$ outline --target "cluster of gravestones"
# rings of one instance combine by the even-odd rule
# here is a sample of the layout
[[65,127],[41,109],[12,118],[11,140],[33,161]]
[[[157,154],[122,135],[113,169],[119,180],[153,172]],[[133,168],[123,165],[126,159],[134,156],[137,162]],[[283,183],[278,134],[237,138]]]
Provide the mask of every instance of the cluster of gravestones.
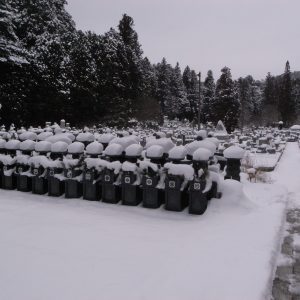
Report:
[[116,203],[120,202],[124,205],[142,205],[148,208],[157,208],[164,204],[165,210],[180,211],[187,207],[190,214],[203,214],[207,208],[209,199],[222,197],[218,190],[221,173],[227,164],[226,178],[239,180],[240,164],[240,154],[236,157],[232,157],[232,153],[236,153],[236,149],[230,152],[227,159],[218,150],[219,140],[213,137],[208,137],[205,129],[194,135],[194,140],[184,145],[175,145],[171,138],[163,133],[157,132],[146,138],[125,132],[101,134],[95,131],[77,132],[65,130],[58,126],[47,126],[43,129],[38,131],[30,130],[23,130],[14,136],[10,132],[0,140],[0,162],[1,188],[9,190],[15,189],[36,194],[46,194],[57,197],[63,195],[67,198],[82,198],[88,200],[100,200],[107,203]]

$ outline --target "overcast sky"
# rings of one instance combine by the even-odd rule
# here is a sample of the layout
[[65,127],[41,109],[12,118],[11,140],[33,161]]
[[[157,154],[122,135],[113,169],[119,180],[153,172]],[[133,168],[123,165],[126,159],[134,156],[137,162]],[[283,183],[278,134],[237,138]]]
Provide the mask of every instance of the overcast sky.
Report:
[[215,78],[219,76],[221,67],[226,66],[230,67],[234,78],[251,74],[257,79],[263,79],[268,71],[275,75],[283,72],[286,60],[290,61],[292,71],[300,69],[300,0],[68,0],[67,10],[72,14],[78,29],[91,30],[99,34],[106,32],[111,27],[116,27],[123,13],[132,16],[135,22],[135,27],[145,55],[154,63],[159,62],[164,55],[168,62],[174,65],[178,61],[182,69],[187,65],[204,74],[210,69],[214,70]]

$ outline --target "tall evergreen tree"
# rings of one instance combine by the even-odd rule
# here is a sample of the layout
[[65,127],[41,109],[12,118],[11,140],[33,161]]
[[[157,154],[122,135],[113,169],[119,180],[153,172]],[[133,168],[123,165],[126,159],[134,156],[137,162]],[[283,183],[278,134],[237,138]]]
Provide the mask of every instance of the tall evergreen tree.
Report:
[[215,95],[215,84],[213,76],[213,73],[210,69],[207,74],[207,76],[204,82],[203,93],[203,100],[201,108],[201,123],[205,123],[210,122],[213,120],[211,108],[211,104],[213,103]]
[[280,83],[281,81],[280,88],[279,109],[279,110],[281,114],[282,121],[286,124],[292,124],[292,123],[295,119],[296,106],[294,100],[292,96],[292,85],[290,67],[289,61],[286,61],[285,71],[281,78]]
[[215,98],[211,106],[214,122],[217,123],[221,119],[229,132],[234,130],[238,124],[240,109],[240,103],[238,99],[233,80],[232,79],[230,70],[228,67],[224,67],[221,71],[222,73],[216,84],[216,91]]

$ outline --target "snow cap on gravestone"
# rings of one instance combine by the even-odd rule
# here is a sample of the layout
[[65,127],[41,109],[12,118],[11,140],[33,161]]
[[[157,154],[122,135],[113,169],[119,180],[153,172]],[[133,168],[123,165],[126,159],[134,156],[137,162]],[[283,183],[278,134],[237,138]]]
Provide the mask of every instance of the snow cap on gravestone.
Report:
[[228,159],[242,159],[244,157],[245,151],[245,150],[238,146],[234,145],[233,145],[224,150],[224,157]]
[[51,146],[51,152],[58,153],[66,153],[68,148],[69,143],[68,145],[67,143],[62,141],[60,141],[53,143]]
[[40,152],[50,152],[51,150],[51,146],[52,144],[50,142],[46,141],[40,141],[35,144],[35,151]]
[[125,151],[125,155],[128,157],[140,157],[142,153],[143,149],[143,147],[141,145],[137,144],[133,144],[126,147]]
[[75,142],[71,143],[68,147],[68,153],[73,154],[80,154],[84,152],[84,148],[85,148],[84,144],[81,142]]
[[167,156],[171,159],[176,160],[182,160],[186,157],[187,153],[187,148],[182,145],[178,146],[176,146],[171,149],[168,154],[170,154]]
[[18,150],[20,145],[20,141],[18,140],[10,140],[5,144],[5,148],[9,150]]
[[23,151],[32,151],[36,148],[35,147],[36,142],[33,141],[28,139],[29,140],[26,140],[20,143],[20,150]]
[[103,151],[103,145],[100,143],[96,141],[95,141],[91,143],[86,147],[86,150],[87,154],[94,155],[100,155]]

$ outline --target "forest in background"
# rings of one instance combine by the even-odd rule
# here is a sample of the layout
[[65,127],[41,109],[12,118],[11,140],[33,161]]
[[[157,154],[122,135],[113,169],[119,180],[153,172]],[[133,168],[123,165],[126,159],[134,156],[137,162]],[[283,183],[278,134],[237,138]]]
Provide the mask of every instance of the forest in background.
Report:
[[[174,67],[164,57],[160,63],[152,63],[144,54],[134,27],[134,20],[125,13],[116,27],[101,35],[88,31],[77,30],[74,22],[66,9],[67,2],[63,0],[0,0],[0,122],[6,125],[13,123],[26,126],[42,124],[46,121],[57,121],[63,118],[75,126],[95,124],[100,123],[119,127],[126,126],[135,121],[161,121],[165,115],[170,119],[187,119],[195,123],[198,115],[199,84],[196,71],[186,65],[182,70],[178,62]],[[230,131],[239,126],[252,125],[267,125],[282,120],[287,126],[297,122],[299,116],[300,96],[300,72],[291,72],[289,62],[283,63],[283,74],[275,76],[268,73],[263,81],[255,80],[251,75],[233,81],[229,67],[223,67],[220,78],[215,80],[212,71],[202,75],[201,88],[201,105],[200,114],[202,123],[223,121],[226,127]]]

